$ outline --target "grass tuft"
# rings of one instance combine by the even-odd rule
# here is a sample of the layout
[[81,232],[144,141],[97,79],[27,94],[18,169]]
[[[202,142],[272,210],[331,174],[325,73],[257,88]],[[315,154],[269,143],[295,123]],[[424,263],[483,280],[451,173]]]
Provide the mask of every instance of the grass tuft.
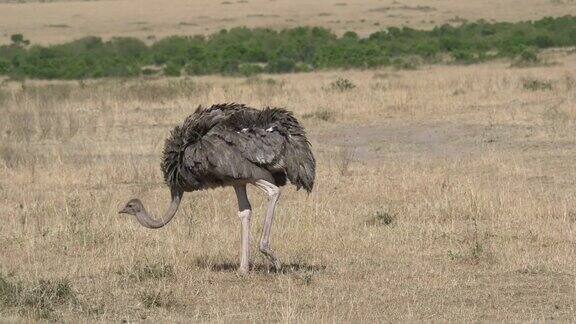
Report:
[[337,91],[342,92],[349,91],[355,88],[356,88],[356,86],[353,82],[348,79],[344,78],[338,78],[338,79],[332,82],[327,88],[327,90]]
[[27,313],[39,318],[47,319],[52,317],[53,313],[57,307],[67,304],[73,305],[78,303],[77,297],[69,280],[65,279],[47,280],[40,280],[34,284],[26,285],[21,282],[14,282],[0,274],[0,304],[4,307],[14,307],[19,309],[21,313]]
[[524,79],[522,82],[523,87],[525,90],[534,91],[539,91],[552,90],[553,86],[552,85],[552,81],[548,80],[543,80],[531,78],[527,78],[529,79]]
[[164,307],[164,308],[172,306],[175,302],[172,293],[165,293],[161,291],[145,291],[140,295],[139,299],[142,304],[147,308],[155,308]]
[[301,116],[305,119],[313,119],[320,120],[328,122],[331,122],[336,120],[336,114],[334,111],[326,109],[320,109],[313,112],[304,114]]
[[166,278],[170,278],[174,276],[174,269],[172,265],[168,264],[164,261],[155,261],[151,262],[138,262],[131,267],[127,269],[120,269],[117,273],[124,276],[137,281],[144,281],[152,279],[156,280]]
[[389,226],[393,224],[395,222],[396,218],[395,214],[392,213],[388,211],[378,211],[375,216],[374,216],[366,221],[366,225],[371,226]]

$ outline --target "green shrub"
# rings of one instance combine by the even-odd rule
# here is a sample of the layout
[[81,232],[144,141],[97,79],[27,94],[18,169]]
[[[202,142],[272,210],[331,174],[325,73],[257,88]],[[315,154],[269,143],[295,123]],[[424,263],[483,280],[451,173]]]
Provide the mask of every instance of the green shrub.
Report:
[[163,70],[165,76],[180,76],[182,67],[176,63],[171,61],[167,63]]
[[10,69],[10,62],[9,62],[6,60],[4,60],[0,59],[0,75],[4,74],[4,75],[9,73]]
[[210,70],[205,66],[207,65],[200,63],[202,62],[194,61],[190,61],[185,65],[184,70],[187,74],[192,76],[197,75],[202,75],[210,73]]
[[538,56],[537,52],[532,48],[526,48],[518,55],[517,56],[511,66],[514,67],[524,67],[540,65],[542,63]]
[[399,70],[416,70],[422,63],[422,59],[416,56],[409,56],[405,57],[401,57],[394,59],[392,63],[395,68]]
[[239,74],[240,68],[240,64],[238,60],[231,60],[227,61],[223,61],[220,66],[219,72],[224,75],[235,75]]
[[144,42],[140,40],[135,38],[123,37],[113,37],[110,42],[111,49],[118,55],[122,57],[128,57],[136,59],[142,58],[147,54],[148,48]]
[[250,76],[264,72],[264,68],[259,65],[255,64],[243,64],[239,66],[239,73],[244,76]]
[[295,70],[296,64],[293,59],[283,57],[279,58],[276,58],[270,61],[268,64],[267,68],[268,72],[273,73],[283,73],[292,72]]
[[531,63],[535,63],[539,61],[539,59],[537,53],[533,49],[527,48],[520,53],[519,58],[522,62]]
[[13,44],[18,45],[28,45],[30,42],[27,40],[25,40],[23,35],[21,34],[12,34],[10,38]]
[[560,46],[576,46],[576,17],[566,16],[535,21],[510,23],[464,22],[456,27],[447,24],[428,30],[418,30],[406,27],[390,27],[363,38],[351,30],[340,37],[323,27],[298,27],[279,31],[263,28],[250,29],[243,27],[220,31],[208,36],[172,36],[157,41],[150,46],[135,38],[119,37],[104,42],[100,37],[89,37],[63,44],[44,46],[30,46],[22,34],[12,34],[12,44],[0,46],[0,75],[8,75],[15,78],[63,79],[76,79],[137,76],[143,73],[143,68],[152,66],[163,67],[166,75],[180,75],[183,71],[189,75],[201,75],[215,73],[231,75],[250,75],[263,72],[280,73],[338,68],[371,68],[392,65],[400,69],[413,69],[424,63],[434,62],[444,57],[452,57],[455,62],[467,64],[494,58],[518,58],[529,61],[527,48],[536,53],[536,49]]

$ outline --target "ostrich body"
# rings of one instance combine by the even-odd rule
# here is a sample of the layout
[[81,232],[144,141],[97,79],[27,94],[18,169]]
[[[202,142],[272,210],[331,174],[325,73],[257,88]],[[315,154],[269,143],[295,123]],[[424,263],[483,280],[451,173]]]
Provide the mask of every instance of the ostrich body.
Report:
[[184,192],[189,192],[218,187],[230,186],[234,187],[238,202],[238,215],[241,221],[242,234],[240,272],[249,271],[250,255],[250,241],[251,207],[246,192],[246,184],[253,184],[268,195],[268,204],[259,249],[270,260],[276,269],[280,268],[280,263],[270,247],[270,232],[274,216],[274,211],[280,195],[280,187],[285,185],[288,179],[298,189],[303,188],[309,192],[313,189],[315,174],[315,160],[303,128],[298,122],[291,112],[278,108],[253,109],[241,104],[219,104],[206,108],[200,107],[184,121],[183,125],[175,127],[165,142],[161,167],[163,172],[165,181],[171,192],[171,204],[161,219],[156,219],[148,213],[139,199],[131,199],[120,213],[135,215],[139,223],[148,228],[156,229],[167,225],[176,213]]

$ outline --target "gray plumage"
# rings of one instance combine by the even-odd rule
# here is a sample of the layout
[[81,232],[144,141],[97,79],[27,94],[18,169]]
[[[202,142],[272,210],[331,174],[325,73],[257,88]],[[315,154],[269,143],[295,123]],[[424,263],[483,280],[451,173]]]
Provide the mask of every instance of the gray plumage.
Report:
[[305,132],[292,113],[280,108],[267,108],[260,110],[233,103],[214,105],[208,108],[200,107],[184,121],[183,125],[175,127],[166,141],[163,154],[162,169],[166,183],[170,186],[171,200],[168,208],[160,219],[152,216],[146,209],[140,199],[135,198],[128,201],[119,214],[134,215],[139,223],[147,228],[154,229],[162,228],[173,219],[181,203],[184,192],[223,186],[233,186],[238,203],[238,215],[242,225],[241,255],[239,269],[240,273],[248,273],[250,264],[251,238],[250,232],[252,211],[245,187],[250,184],[265,192],[268,197],[268,204],[262,230],[259,248],[277,270],[281,270],[281,264],[270,246],[270,235],[276,205],[280,196],[280,187],[286,184],[288,180],[298,189],[302,187],[309,192],[313,189],[315,174],[315,160],[306,137]]
[[266,108],[262,110],[254,109],[241,104],[230,103],[214,105],[208,108],[200,107],[184,121],[183,125],[174,128],[165,143],[163,155],[162,169],[166,183],[175,190],[192,191],[229,185],[235,181],[245,181],[264,180],[279,186],[285,185],[288,179],[298,189],[302,187],[309,192],[313,189],[315,174],[315,160],[304,130],[291,112],[280,108]]

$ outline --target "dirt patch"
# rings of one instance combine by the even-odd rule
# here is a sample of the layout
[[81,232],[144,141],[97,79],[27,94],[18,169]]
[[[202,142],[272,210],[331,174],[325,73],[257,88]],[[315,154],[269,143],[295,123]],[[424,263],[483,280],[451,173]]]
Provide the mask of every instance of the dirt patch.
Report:
[[448,159],[479,155],[489,150],[503,151],[501,150],[520,149],[527,146],[535,146],[536,142],[532,137],[535,132],[533,126],[503,125],[485,125],[444,122],[422,123],[393,123],[362,126],[345,126],[327,130],[317,136],[318,142],[352,149],[356,158],[363,161],[378,160],[390,158],[408,157],[437,158]]

